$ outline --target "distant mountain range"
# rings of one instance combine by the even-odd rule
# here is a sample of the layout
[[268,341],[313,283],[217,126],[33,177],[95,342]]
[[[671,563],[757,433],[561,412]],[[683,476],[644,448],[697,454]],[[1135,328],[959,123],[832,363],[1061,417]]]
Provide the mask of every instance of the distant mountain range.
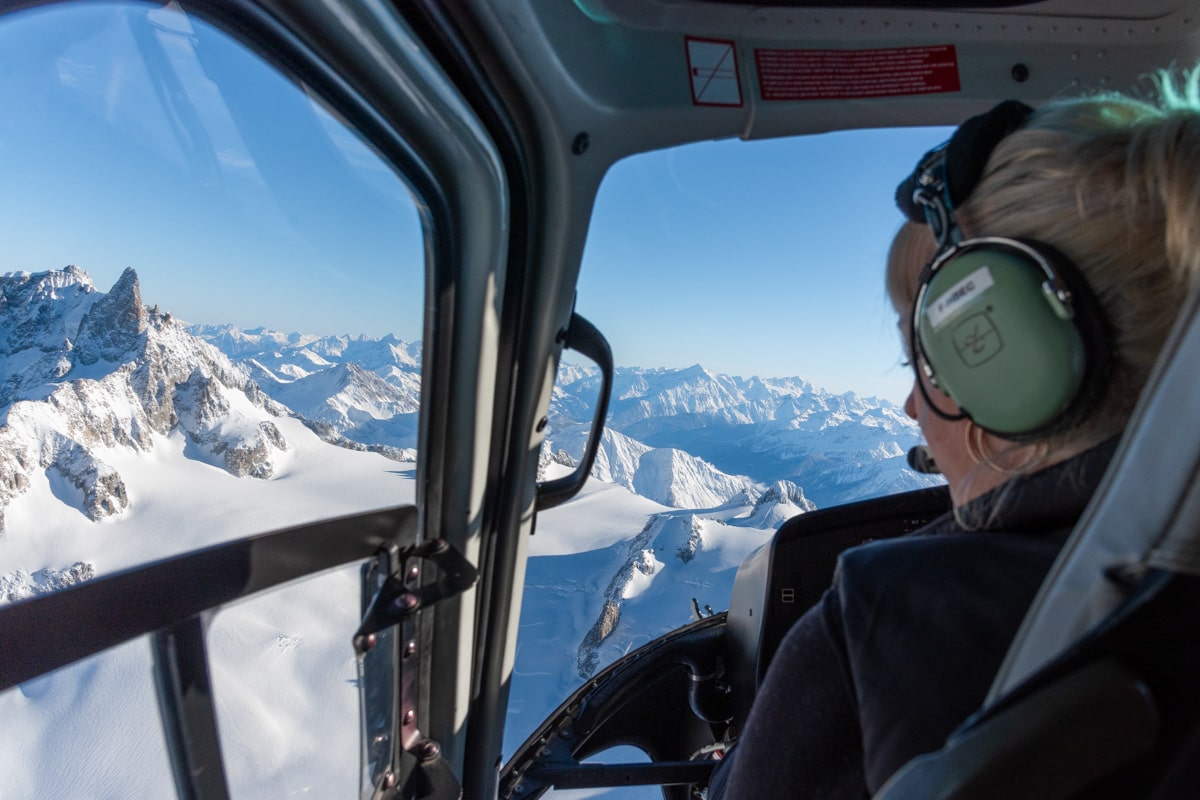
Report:
[[[702,509],[728,500],[751,484],[762,486],[785,479],[802,488],[806,497],[822,507],[928,486],[938,481],[909,470],[904,454],[921,439],[919,429],[899,408],[889,402],[848,393],[835,396],[800,378],[743,378],[714,374],[697,365],[683,369],[618,368],[602,449],[593,474],[670,506]],[[560,370],[551,408],[550,449],[580,454],[600,385],[594,370],[568,366]],[[667,487],[662,464],[669,459],[672,485]],[[669,457],[656,454],[661,450],[682,451]]]
[[[121,475],[106,462],[101,449],[121,445],[149,452],[153,435],[184,435],[190,454],[240,476],[270,478],[274,460],[289,447],[272,419],[293,415],[331,444],[380,452],[396,459],[415,459],[420,388],[421,345],[387,337],[318,336],[220,325],[185,325],[142,301],[136,272],[127,269],[108,293],[98,292],[84,270],[71,266],[59,271],[8,274],[0,280],[0,521],[9,502],[27,487],[30,470],[47,470],[61,489],[60,498],[76,505],[93,521],[120,514],[127,502]],[[697,365],[683,369],[618,368],[608,423],[592,475],[670,507],[700,509],[722,506],[737,497],[756,498],[778,480],[818,507],[929,485],[933,480],[907,470],[903,453],[920,439],[916,425],[891,403],[852,394],[832,395],[799,378],[749,379],[714,374]],[[600,383],[595,370],[564,363],[554,390],[544,461],[572,465],[581,452]]]

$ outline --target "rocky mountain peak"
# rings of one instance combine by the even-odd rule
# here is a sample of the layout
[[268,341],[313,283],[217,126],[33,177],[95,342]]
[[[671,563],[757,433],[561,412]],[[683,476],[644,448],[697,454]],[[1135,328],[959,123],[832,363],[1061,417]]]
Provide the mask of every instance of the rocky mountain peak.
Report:
[[133,349],[147,325],[147,312],[141,301],[140,288],[137,273],[131,268],[126,268],[108,294],[96,302],[82,319],[75,342],[75,359],[79,364],[90,365],[101,359],[107,361],[117,361],[126,353]]
[[287,411],[269,398],[219,351],[191,335],[168,314],[143,307],[137,273],[127,268],[107,294],[96,292],[85,272],[75,266],[37,275],[22,273],[0,277],[0,294],[8,305],[0,322],[0,454],[0,534],[7,505],[30,487],[32,477],[43,470],[63,500],[94,521],[124,513],[132,498],[121,474],[105,461],[107,449],[123,447],[145,452],[156,447],[154,435],[181,434],[188,439],[188,456],[222,466],[230,475],[271,478],[276,457],[290,447],[271,419]]
[[770,485],[757,502],[755,508],[756,512],[766,505],[782,503],[796,506],[805,511],[815,510],[815,505],[805,497],[803,489],[792,482],[787,480],[779,480]]
[[75,331],[65,329],[71,327],[60,312],[64,306],[78,306],[86,303],[87,297],[95,295],[95,289],[85,272],[74,266],[69,266],[64,269],[38,273],[16,272],[0,276],[0,312],[4,313],[0,321],[0,355],[11,355],[31,348],[43,351],[54,347],[73,336]]

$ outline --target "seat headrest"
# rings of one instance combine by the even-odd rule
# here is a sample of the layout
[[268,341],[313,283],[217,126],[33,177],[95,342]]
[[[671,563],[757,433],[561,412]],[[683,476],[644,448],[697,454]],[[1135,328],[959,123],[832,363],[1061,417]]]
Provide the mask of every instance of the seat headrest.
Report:
[[1111,579],[1115,573],[1135,578],[1149,567],[1200,575],[1200,418],[1200,289],[1188,297],[1144,390],[1106,476],[1040,589],[997,675],[985,706],[994,702],[1102,621],[1126,596],[1128,583]]

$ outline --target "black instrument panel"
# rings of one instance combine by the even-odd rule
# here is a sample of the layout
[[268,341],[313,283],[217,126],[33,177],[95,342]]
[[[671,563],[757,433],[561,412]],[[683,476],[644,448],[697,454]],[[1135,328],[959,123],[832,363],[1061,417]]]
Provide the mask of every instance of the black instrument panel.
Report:
[[847,548],[873,540],[898,537],[916,530],[950,509],[948,488],[940,486],[802,514],[786,521],[769,543],[750,555],[742,564],[735,579],[727,621],[726,665],[733,692],[733,727],[740,730],[766,669],[785,634],[804,612],[811,608],[830,586],[839,554]]

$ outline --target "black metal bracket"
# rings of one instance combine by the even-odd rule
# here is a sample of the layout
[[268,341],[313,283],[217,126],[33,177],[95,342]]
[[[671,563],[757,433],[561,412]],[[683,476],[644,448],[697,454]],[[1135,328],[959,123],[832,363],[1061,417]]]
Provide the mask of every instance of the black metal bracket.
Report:
[[[470,588],[478,579],[478,570],[452,545],[444,539],[437,539],[402,550],[397,559],[400,568],[387,579],[373,598],[353,639],[356,654],[362,655],[374,646],[376,633],[400,623],[407,617],[444,599],[458,595]],[[414,587],[408,582],[409,560],[430,561],[439,568],[440,576],[438,580]],[[420,572],[415,565],[412,570]]]
[[461,785],[446,760],[442,757],[440,747],[435,741],[426,739],[411,750],[400,752],[398,772],[406,777],[394,786],[385,788],[378,796],[381,800],[461,800],[462,794]]

